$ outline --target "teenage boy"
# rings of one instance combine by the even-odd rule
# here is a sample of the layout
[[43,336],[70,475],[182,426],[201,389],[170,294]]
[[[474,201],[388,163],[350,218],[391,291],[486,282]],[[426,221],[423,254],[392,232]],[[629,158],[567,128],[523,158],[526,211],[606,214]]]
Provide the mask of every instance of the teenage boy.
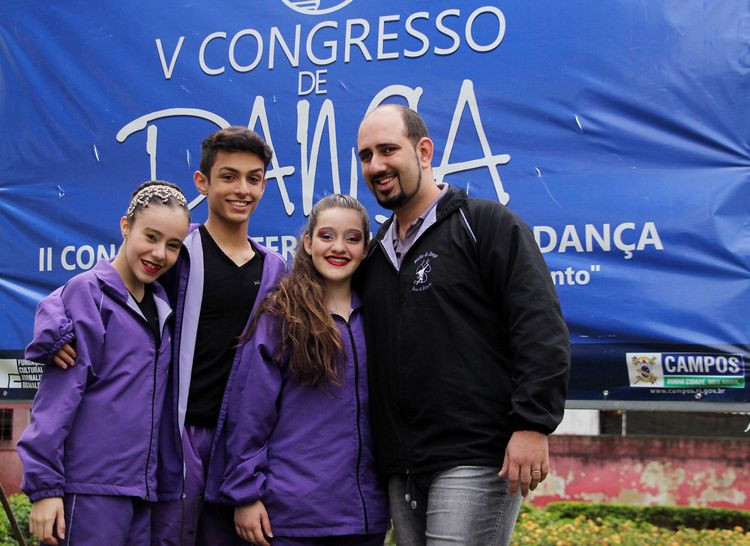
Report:
[[[152,545],[185,546],[243,543],[234,531],[233,507],[203,502],[203,495],[211,455],[215,448],[215,430],[221,414],[225,409],[225,391],[229,390],[238,361],[236,347],[238,339],[268,291],[274,287],[285,270],[285,263],[281,257],[248,237],[248,223],[264,192],[266,185],[265,174],[273,153],[258,135],[246,128],[233,126],[212,133],[202,143],[200,170],[194,173],[194,182],[199,192],[206,197],[209,212],[204,225],[192,225],[179,260],[163,283],[168,291],[175,310],[173,368],[175,375],[174,399],[171,406],[176,413],[170,421],[166,407],[162,422],[164,435],[179,433],[182,453],[160,452],[160,462],[167,467],[182,464],[184,469],[181,500],[160,502],[153,508],[152,527]],[[74,351],[68,346],[55,355],[55,362],[63,366],[74,363]]]

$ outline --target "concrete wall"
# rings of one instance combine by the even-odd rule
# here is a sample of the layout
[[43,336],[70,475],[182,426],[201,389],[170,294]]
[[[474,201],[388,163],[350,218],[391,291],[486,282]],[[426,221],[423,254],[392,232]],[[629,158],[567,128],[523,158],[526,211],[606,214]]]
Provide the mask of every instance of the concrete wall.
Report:
[[566,409],[562,420],[556,429],[555,434],[562,435],[596,435],[600,434],[600,412],[597,410],[586,410]]
[[649,505],[705,506],[750,510],[750,441],[739,439],[615,436],[555,436],[550,436],[551,475],[528,498],[534,505],[542,506],[552,501],[589,501]]

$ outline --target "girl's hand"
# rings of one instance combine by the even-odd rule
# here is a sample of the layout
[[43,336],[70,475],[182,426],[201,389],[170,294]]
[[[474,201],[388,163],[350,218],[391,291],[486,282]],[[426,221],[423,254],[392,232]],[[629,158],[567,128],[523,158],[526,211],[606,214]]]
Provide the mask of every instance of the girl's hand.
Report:
[[50,497],[33,502],[29,518],[29,532],[45,544],[57,545],[58,541],[53,534],[53,530],[59,539],[65,539],[65,525],[63,499],[59,497]]
[[262,546],[270,546],[265,537],[273,538],[270,522],[267,512],[262,502],[259,500],[252,504],[235,507],[234,519],[236,532],[242,539],[254,544]]

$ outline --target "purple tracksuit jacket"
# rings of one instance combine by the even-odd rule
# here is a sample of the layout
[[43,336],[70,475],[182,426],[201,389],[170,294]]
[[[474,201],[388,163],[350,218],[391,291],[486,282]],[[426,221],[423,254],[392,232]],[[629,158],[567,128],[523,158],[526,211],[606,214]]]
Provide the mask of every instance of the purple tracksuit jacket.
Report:
[[[164,489],[160,478],[157,493],[157,463],[160,446],[159,427],[168,381],[171,352],[171,338],[166,323],[171,311],[164,291],[158,283],[153,284],[162,340],[158,348],[151,329],[120,277],[109,262],[101,261],[91,270],[78,275],[39,303],[35,321],[34,338],[26,350],[26,359],[47,363],[64,343],[76,339],[77,365],[65,371],[53,365],[45,368],[32,410],[32,419],[18,444],[18,452],[24,466],[23,490],[33,502],[46,497],[61,497],[67,493],[128,496],[154,501],[158,498],[175,498],[180,491]],[[176,482],[174,476],[164,482]]]
[[[161,475],[167,480],[177,476],[178,482],[165,483],[163,487],[183,489],[182,435],[184,430],[186,412],[204,284],[204,265],[202,245],[197,224],[192,224],[188,235],[184,241],[180,257],[174,267],[166,274],[165,285],[169,285],[170,297],[175,309],[173,356],[176,370],[169,396],[175,396],[165,407],[163,434],[172,436],[172,440],[166,444],[171,448],[176,447],[178,451],[162,451],[160,458]],[[263,273],[257,297],[248,319],[248,325],[261,302],[286,271],[286,264],[280,255],[249,239],[254,250],[263,256]],[[237,351],[227,383],[219,417],[220,422],[226,412],[229,392],[240,361],[240,352]],[[217,447],[217,435],[214,439],[213,452],[221,448]],[[232,286],[225,289],[232,290]]]
[[379,533],[387,531],[389,520],[387,494],[376,473],[370,428],[365,345],[360,300],[355,296],[349,323],[334,315],[345,349],[340,364],[343,381],[342,387],[301,385],[288,377],[287,371],[274,362],[280,336],[277,324],[268,314],[261,317],[254,335],[239,351],[242,364],[235,372],[231,389],[227,387],[228,411],[223,412],[217,427],[218,442],[209,470],[206,498],[213,501],[237,505],[249,504],[259,499],[266,505],[274,535],[305,537]]

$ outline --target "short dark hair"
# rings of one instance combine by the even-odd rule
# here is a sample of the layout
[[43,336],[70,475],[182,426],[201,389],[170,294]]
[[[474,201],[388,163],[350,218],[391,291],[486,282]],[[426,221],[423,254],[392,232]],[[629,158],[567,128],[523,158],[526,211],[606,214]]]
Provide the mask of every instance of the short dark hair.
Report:
[[406,106],[398,104],[393,104],[389,103],[378,106],[374,111],[383,108],[392,108],[400,112],[405,129],[407,137],[415,147],[419,140],[424,137],[429,137],[428,131],[424,122],[417,112]]
[[245,127],[239,126],[231,126],[212,133],[202,142],[201,152],[200,170],[208,179],[218,152],[222,151],[230,153],[237,152],[247,152],[258,156],[264,162],[264,170],[267,170],[274,153],[257,133]]

